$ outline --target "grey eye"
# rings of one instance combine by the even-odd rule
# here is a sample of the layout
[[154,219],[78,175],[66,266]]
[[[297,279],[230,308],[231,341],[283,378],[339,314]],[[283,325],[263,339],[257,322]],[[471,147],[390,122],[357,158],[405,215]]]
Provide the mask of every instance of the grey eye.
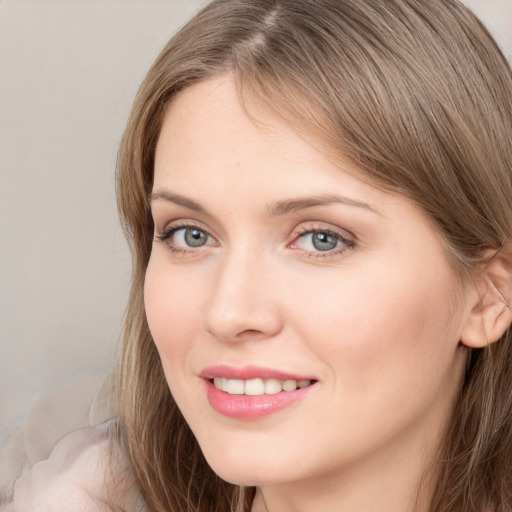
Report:
[[181,238],[180,231],[182,232],[183,239],[186,245],[190,247],[200,247],[206,244],[208,240],[208,236],[205,232],[200,230],[196,228],[185,228],[181,230],[178,230],[175,234],[175,238]]
[[339,235],[330,232],[326,230],[327,231],[309,231],[299,236],[295,245],[304,250],[311,252],[327,252],[332,251],[338,248],[343,244],[348,245],[348,242]]
[[329,251],[334,249],[338,246],[339,240],[334,236],[324,232],[316,232],[311,234],[311,241],[312,245],[316,250],[321,251]]
[[208,232],[198,227],[192,226],[179,227],[171,228],[162,235],[155,237],[159,240],[166,243],[171,250],[190,251],[201,248],[208,245],[212,246],[216,245],[215,240]]

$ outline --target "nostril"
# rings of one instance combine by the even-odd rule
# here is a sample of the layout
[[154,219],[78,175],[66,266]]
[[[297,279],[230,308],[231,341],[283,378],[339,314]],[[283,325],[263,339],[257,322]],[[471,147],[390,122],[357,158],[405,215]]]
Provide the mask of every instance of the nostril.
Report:
[[248,329],[243,331],[237,334],[237,337],[250,336],[256,336],[262,333],[261,332],[261,331],[254,329]]

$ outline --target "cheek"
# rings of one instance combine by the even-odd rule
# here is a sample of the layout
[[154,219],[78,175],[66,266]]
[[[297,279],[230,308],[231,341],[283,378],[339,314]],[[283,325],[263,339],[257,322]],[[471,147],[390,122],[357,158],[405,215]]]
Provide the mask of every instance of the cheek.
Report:
[[165,371],[168,364],[181,360],[188,349],[190,342],[201,324],[199,316],[201,296],[198,286],[194,286],[193,278],[184,277],[178,272],[162,271],[158,261],[150,261],[147,269],[144,287],[144,297],[146,314],[149,328],[161,358]]
[[352,279],[346,276],[335,286],[331,279],[331,288],[316,281],[314,287],[323,291],[313,296],[304,293],[296,302],[303,302],[301,318],[297,317],[303,341],[307,339],[311,360],[322,361],[324,387],[328,403],[335,406],[326,410],[325,424],[336,425],[337,431],[346,433],[350,446],[367,446],[368,440],[385,439],[403,430],[405,425],[420,424],[422,418],[429,414],[442,419],[449,401],[459,380],[463,366],[457,340],[457,332],[450,320],[452,297],[442,276],[431,275],[426,281],[396,280],[389,272],[381,273],[376,271],[364,279]]
[[146,274],[144,289],[145,310],[150,331],[161,360],[162,366],[168,386],[183,415],[189,420],[197,416],[197,412],[194,407],[197,402],[193,387],[187,384],[193,376],[193,371],[190,365],[190,355],[201,321],[199,314],[201,307],[201,295],[198,287],[190,284],[195,282],[191,276],[184,277],[179,271],[169,272],[165,265],[161,266],[154,261],[150,261]]
[[435,270],[402,267],[390,262],[379,267],[371,268],[364,275],[348,272],[339,275],[339,281],[330,278],[328,282],[315,281],[307,282],[303,293],[294,293],[292,310],[301,311],[302,331],[310,342],[310,348],[317,357],[329,361],[333,379],[343,380],[343,385],[351,389],[364,390],[378,389],[386,385],[397,386],[408,381],[421,385],[447,367],[453,359],[458,343],[458,335],[455,323],[451,321],[452,297],[448,274],[439,271],[444,266],[432,264]]

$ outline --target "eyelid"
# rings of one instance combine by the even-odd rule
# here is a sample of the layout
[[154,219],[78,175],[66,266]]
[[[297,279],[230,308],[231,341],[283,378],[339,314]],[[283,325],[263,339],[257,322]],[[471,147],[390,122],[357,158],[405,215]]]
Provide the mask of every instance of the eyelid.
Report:
[[[166,244],[169,250],[176,253],[187,254],[192,253],[197,254],[208,247],[218,244],[216,237],[212,234],[210,230],[204,226],[201,222],[190,219],[181,219],[169,222],[168,222],[162,230],[154,235],[156,241],[161,242]],[[212,239],[216,244],[207,243],[205,245],[196,247],[188,247],[175,246],[173,243],[172,238],[175,233],[183,229],[196,229],[203,232],[207,235],[208,239]]]
[[302,235],[313,232],[326,232],[344,240],[356,242],[357,238],[353,233],[346,229],[334,225],[328,222],[318,221],[314,221],[310,222],[302,222],[293,229],[291,236],[294,239]]
[[190,219],[181,219],[183,218],[167,222],[161,230],[158,230],[155,222],[155,231],[160,233],[155,235],[157,238],[166,237],[168,234],[180,229],[190,228],[194,228],[203,231],[213,238],[216,239],[209,228],[199,221]]
[[[354,248],[356,245],[356,236],[346,230],[325,223],[315,222],[309,225],[304,223],[295,228],[292,233],[292,242],[287,246],[295,250],[301,251],[309,257],[318,258],[324,258],[336,256]],[[311,251],[297,247],[292,246],[296,244],[298,239],[312,233],[325,233],[336,238],[342,244],[340,246],[328,251]]]

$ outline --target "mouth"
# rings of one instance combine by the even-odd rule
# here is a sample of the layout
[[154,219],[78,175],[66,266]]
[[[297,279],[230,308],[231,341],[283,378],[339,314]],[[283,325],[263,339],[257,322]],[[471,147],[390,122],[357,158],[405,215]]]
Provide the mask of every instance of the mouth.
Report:
[[215,388],[231,395],[245,395],[250,396],[273,395],[283,392],[291,392],[308,387],[317,381],[314,380],[304,379],[299,380],[291,379],[281,380],[274,378],[265,379],[257,378],[245,380],[241,379],[233,379],[222,377],[216,377],[209,380]]
[[294,375],[280,371],[251,366],[240,369],[224,366],[208,367],[200,374],[205,384],[208,401],[214,410],[224,416],[247,420],[257,419],[270,415],[301,401],[312,391],[317,388],[318,380],[308,376]]

